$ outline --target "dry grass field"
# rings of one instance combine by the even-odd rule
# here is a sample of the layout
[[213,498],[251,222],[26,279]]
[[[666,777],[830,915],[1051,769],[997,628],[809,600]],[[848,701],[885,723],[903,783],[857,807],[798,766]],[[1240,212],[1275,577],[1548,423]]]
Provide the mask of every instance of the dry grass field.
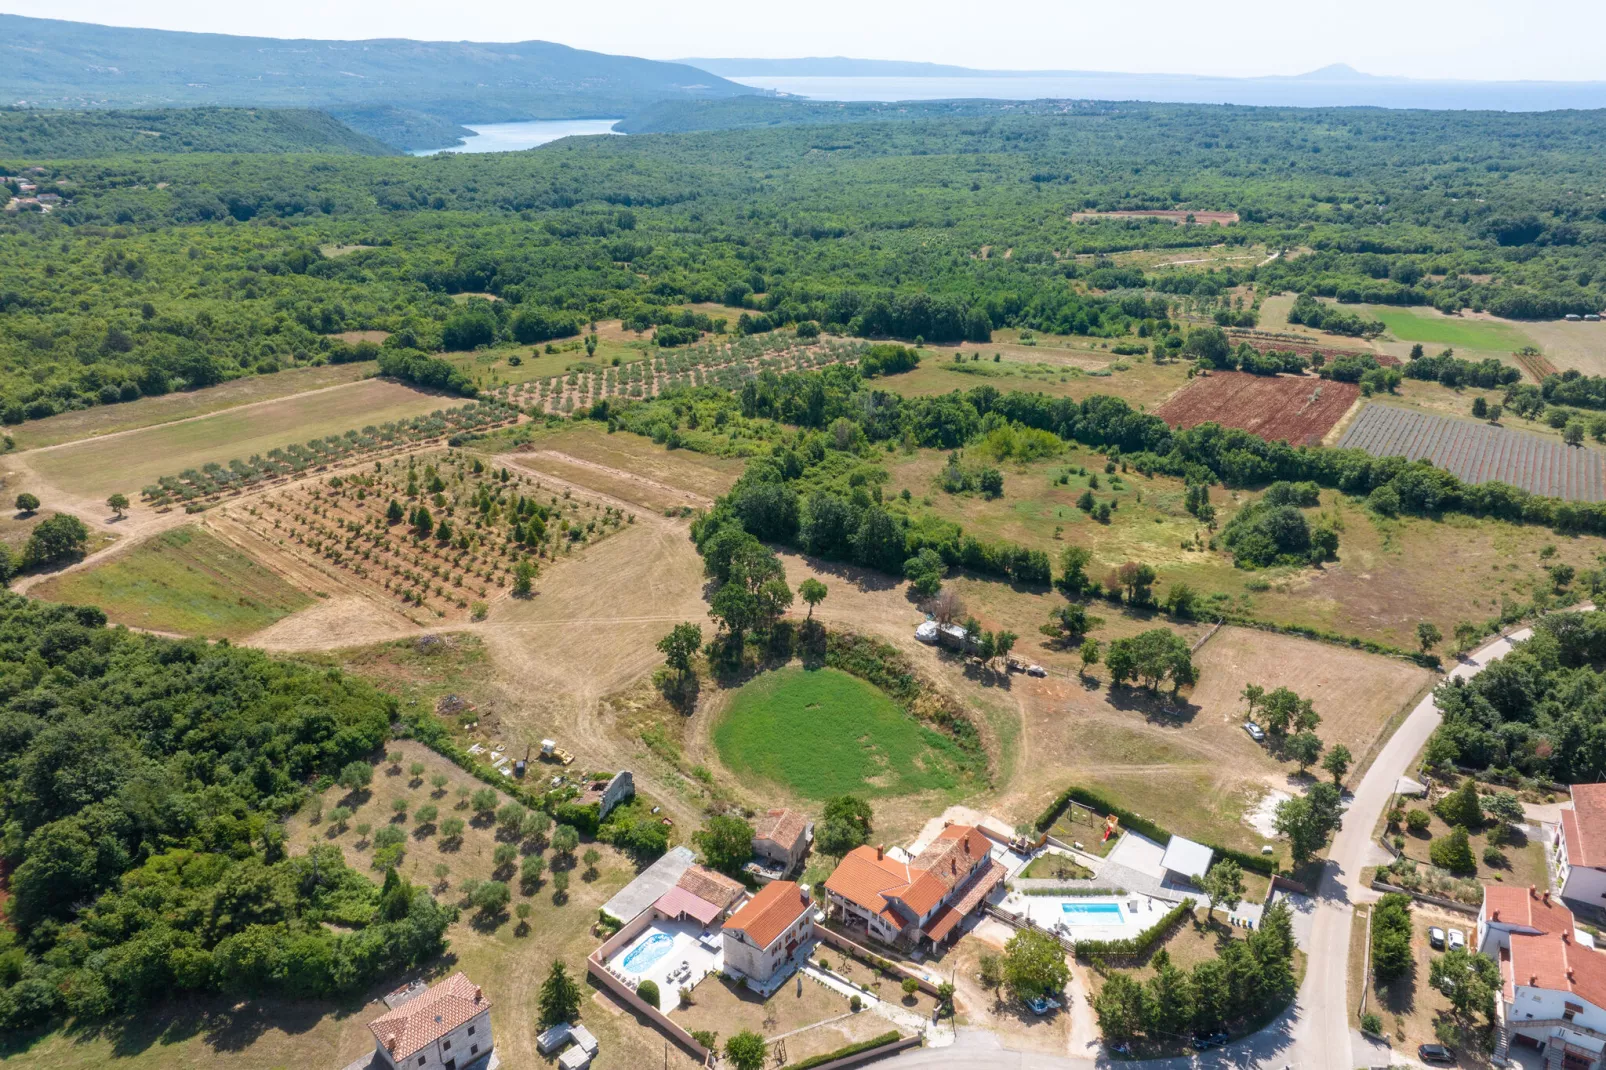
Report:
[[1586,375],[1606,375],[1606,322],[1570,322],[1563,320],[1523,322],[1519,327],[1559,371],[1575,369]]
[[267,402],[293,395],[354,382],[375,374],[375,362],[356,362],[281,371],[275,374],[249,376],[204,389],[143,398],[136,401],[63,413],[43,420],[29,421],[9,430],[20,450],[34,449],[202,416],[228,409]]
[[371,380],[317,393],[171,423],[31,452],[13,462],[30,468],[41,481],[70,495],[96,501],[117,490],[132,496],[158,478],[210,462],[264,453],[287,444],[414,416],[460,404],[458,400],[387,381]]
[[162,632],[236,639],[257,631],[313,602],[312,597],[254,559],[196,525],[188,525],[156,535],[129,550],[93,567],[58,575],[30,589],[35,598],[101,607],[113,623]]

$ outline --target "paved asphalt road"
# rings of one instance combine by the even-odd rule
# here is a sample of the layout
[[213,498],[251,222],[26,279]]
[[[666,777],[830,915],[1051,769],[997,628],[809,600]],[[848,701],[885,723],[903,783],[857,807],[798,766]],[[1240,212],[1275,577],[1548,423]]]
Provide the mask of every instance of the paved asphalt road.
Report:
[[[1079,1059],[1049,1054],[1016,1052],[1002,1048],[994,1035],[984,1030],[960,1030],[955,1044],[946,1047],[914,1049],[888,1063],[896,1070],[938,1066],[944,1070],[1088,1070],[1097,1066],[1137,1070],[1181,1070],[1186,1067],[1345,1070],[1387,1062],[1388,1052],[1376,1050],[1353,1029],[1354,1017],[1347,988],[1347,963],[1354,903],[1377,900],[1378,894],[1360,884],[1360,870],[1374,863],[1371,834],[1393,794],[1394,787],[1441,720],[1431,694],[1418,703],[1381,752],[1354,791],[1341,830],[1336,834],[1315,900],[1308,951],[1309,963],[1306,978],[1293,1007],[1268,1028],[1225,1049],[1197,1057],[1141,1062]],[[1513,644],[1531,635],[1527,627],[1493,641],[1461,659],[1449,675],[1468,678],[1510,651]],[[1396,1053],[1395,1060],[1414,1062],[1414,1054]]]

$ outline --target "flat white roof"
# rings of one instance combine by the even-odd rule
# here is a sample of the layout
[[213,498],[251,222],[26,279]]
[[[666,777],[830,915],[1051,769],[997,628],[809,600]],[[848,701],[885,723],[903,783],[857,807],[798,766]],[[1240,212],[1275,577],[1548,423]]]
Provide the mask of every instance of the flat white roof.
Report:
[[1166,870],[1192,877],[1201,877],[1208,871],[1213,853],[1209,847],[1180,836],[1173,835],[1167,845],[1161,861],[1162,867]]

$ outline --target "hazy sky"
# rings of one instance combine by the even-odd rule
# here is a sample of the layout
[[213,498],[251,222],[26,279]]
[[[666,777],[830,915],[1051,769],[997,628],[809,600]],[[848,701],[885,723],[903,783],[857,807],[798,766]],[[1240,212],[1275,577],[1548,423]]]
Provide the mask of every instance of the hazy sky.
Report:
[[498,0],[458,3],[423,0],[276,0],[261,4],[197,0],[54,0],[49,6],[0,0],[0,11],[120,25],[267,36],[357,39],[376,37],[498,41],[541,39],[599,51],[664,59],[686,56],[830,56],[922,60],[991,68],[1104,70],[1239,75],[1295,74],[1340,61],[1371,73],[1431,78],[1606,80],[1606,4],[1599,0],[1348,0],[1342,3],[1291,3],[1286,0],[1150,0],[1146,3],[1070,0],[811,0],[802,4],[765,4],[742,0],[608,0],[584,4]]

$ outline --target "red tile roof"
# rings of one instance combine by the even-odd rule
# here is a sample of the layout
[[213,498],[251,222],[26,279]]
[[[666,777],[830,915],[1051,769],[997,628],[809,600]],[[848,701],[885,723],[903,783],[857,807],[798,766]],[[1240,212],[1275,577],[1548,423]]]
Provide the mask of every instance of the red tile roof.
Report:
[[1527,927],[1546,933],[1556,933],[1573,928],[1573,916],[1557,896],[1531,888],[1502,885],[1487,885],[1484,890],[1484,913],[1488,920],[1508,925]]
[[1569,865],[1606,868],[1606,783],[1572,785],[1571,789],[1572,807],[1562,811],[1563,831],[1567,847]]
[[690,916],[705,925],[711,924],[721,914],[722,908],[681,887],[677,886],[671,888],[654,903],[655,908],[665,915],[672,918],[682,915]]
[[961,894],[946,905],[935,915],[924,931],[932,941],[943,941],[960,922],[977,908],[980,904],[1007,876],[1007,868],[997,861],[990,861],[963,890]]
[[982,863],[990,858],[990,841],[973,826],[952,825],[946,828],[908,864],[877,856],[877,849],[861,846],[848,854],[826,882],[827,889],[883,917],[901,928],[910,921],[892,911],[887,900],[897,899],[918,918],[931,912]]
[[371,1021],[369,1027],[377,1042],[391,1052],[395,1062],[406,1059],[489,1009],[491,1003],[480,988],[459,972],[432,986],[416,997]]
[[1540,935],[1514,934],[1511,939],[1511,965],[1514,984],[1571,993],[1601,1008],[1606,1008],[1606,953],[1578,944],[1568,932]]
[[746,893],[746,888],[738,881],[699,865],[694,865],[685,870],[677,882],[676,886],[713,905],[722,911],[727,909]]
[[826,881],[826,889],[885,919],[900,929],[909,921],[892,910],[887,903],[887,894],[898,894],[906,890],[915,875],[908,865],[884,856],[878,857],[878,848],[862,846],[849,852]]
[[744,932],[751,943],[765,949],[811,908],[795,881],[774,881],[764,887],[724,924],[723,929]]
[[805,815],[790,809],[772,809],[756,820],[754,826],[754,840],[770,840],[789,850],[805,833],[808,823]]

